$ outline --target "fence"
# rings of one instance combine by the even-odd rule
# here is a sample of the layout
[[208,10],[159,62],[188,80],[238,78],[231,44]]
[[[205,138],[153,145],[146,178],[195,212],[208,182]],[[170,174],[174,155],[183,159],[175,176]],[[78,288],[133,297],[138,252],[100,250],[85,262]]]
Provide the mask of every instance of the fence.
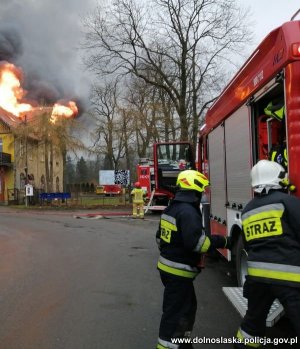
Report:
[[[93,193],[68,192],[46,193],[41,189],[34,189],[33,193],[34,195],[28,197],[28,205],[40,205],[40,206],[44,205],[59,206],[63,205],[74,206],[88,207],[99,206],[120,206],[128,204],[130,199],[128,192],[121,195],[111,196],[105,196],[97,195]],[[25,205],[25,189],[20,189],[15,188],[7,190],[8,196],[8,205]]]
[[[14,189],[9,189],[7,190],[8,204],[11,205],[20,205],[25,204],[25,189],[12,188]],[[32,205],[39,204],[40,200],[39,196],[43,191],[42,189],[38,189],[34,188],[33,192],[33,196],[29,196],[28,199],[28,204]]]

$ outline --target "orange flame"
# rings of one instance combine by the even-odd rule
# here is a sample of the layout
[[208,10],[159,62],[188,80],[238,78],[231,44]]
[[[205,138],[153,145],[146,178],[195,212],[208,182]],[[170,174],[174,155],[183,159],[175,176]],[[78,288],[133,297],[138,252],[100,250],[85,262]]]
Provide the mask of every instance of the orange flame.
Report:
[[[21,117],[24,112],[28,112],[33,111],[39,109],[42,113],[43,108],[36,108],[29,104],[21,102],[25,95],[26,95],[26,91],[21,87],[22,75],[22,70],[14,65],[10,63],[4,61],[0,63],[0,107],[14,115],[14,116]],[[55,123],[59,117],[65,118],[69,118],[74,117],[78,114],[78,109],[75,102],[71,101],[61,103],[58,102],[54,104],[50,118],[50,122]]]
[[5,62],[0,65],[0,105],[2,108],[15,115],[18,116],[23,112],[29,112],[33,107],[29,104],[18,102],[24,97],[25,93],[21,86],[20,80],[22,75],[21,70],[16,67],[12,64]]
[[59,103],[55,103],[52,112],[50,119],[51,123],[55,123],[59,117],[70,118],[75,117],[78,113],[78,109],[75,102],[74,101],[71,101],[67,102],[67,105],[63,105]]

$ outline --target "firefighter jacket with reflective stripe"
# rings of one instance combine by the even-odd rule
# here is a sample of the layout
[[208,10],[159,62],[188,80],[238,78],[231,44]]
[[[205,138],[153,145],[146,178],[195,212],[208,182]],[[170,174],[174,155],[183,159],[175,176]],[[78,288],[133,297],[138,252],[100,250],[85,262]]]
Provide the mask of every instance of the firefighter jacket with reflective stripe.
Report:
[[194,191],[179,191],[170,205],[164,211],[161,217],[159,227],[156,236],[160,251],[160,257],[158,263],[158,269],[167,273],[182,277],[193,278],[198,274],[200,270],[197,266],[199,263],[201,253],[205,253],[212,248],[223,248],[226,244],[226,238],[219,236],[206,237],[202,224],[202,217],[199,206],[200,202],[200,198],[196,195]]
[[143,198],[144,200],[145,193],[143,189],[139,188],[134,188],[131,192],[132,197],[133,195],[133,202],[136,203],[142,203],[144,202]]
[[300,199],[279,191],[271,191],[266,195],[257,196],[248,203],[242,213],[242,221],[245,245],[248,253],[248,275],[252,278],[260,282],[275,283],[293,286],[300,287]]

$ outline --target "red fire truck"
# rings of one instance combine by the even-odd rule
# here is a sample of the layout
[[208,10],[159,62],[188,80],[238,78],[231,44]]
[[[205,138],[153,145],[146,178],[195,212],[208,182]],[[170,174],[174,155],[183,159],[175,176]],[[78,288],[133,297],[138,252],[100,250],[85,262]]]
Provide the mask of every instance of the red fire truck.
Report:
[[[300,187],[300,71],[300,21],[290,21],[272,31],[262,42],[234,77],[209,110],[205,119],[205,124],[200,132],[199,150],[199,157],[200,169],[209,176],[211,184],[210,195],[210,231],[232,236],[235,242],[235,247],[232,253],[224,251],[224,255],[230,260],[235,260],[239,285],[243,283],[246,272],[246,253],[243,248],[243,242],[241,238],[241,211],[253,195],[250,184],[250,169],[258,160],[267,158],[272,147],[278,144],[286,144],[288,159],[288,169],[290,181],[299,189]],[[272,117],[266,115],[265,109],[270,102],[276,103],[280,100],[285,110],[285,118],[279,122]],[[299,196],[300,190],[295,195]]]
[[146,211],[150,210],[151,211],[161,211],[167,206],[168,202],[173,195],[170,193],[164,193],[158,190],[155,185],[155,174],[153,161],[148,159],[141,159],[137,167],[137,181],[140,182],[142,188],[146,193],[147,204],[145,208]]
[[[195,162],[190,142],[163,142],[153,144],[153,158],[154,156],[153,164],[150,165],[150,178],[152,194],[151,195],[155,200],[157,207],[160,207],[160,210],[166,206],[169,200],[173,198],[176,188],[176,182],[179,172],[186,169],[195,169]],[[147,170],[140,164],[138,171],[145,171],[147,174]],[[150,201],[151,203],[151,196]]]
[[118,195],[122,194],[122,186],[119,184],[106,184],[104,185],[97,185],[96,188],[95,192],[97,195],[101,195],[110,196]]
[[[253,196],[250,180],[250,171],[253,165],[260,159],[267,159],[271,149],[275,146],[284,144],[287,150],[289,179],[296,187],[297,191],[290,194],[300,196],[300,43],[300,21],[290,21],[270,32],[240,69],[208,111],[205,118],[205,123],[200,130],[197,162],[199,170],[209,177],[211,185],[208,195],[208,216],[204,215],[207,231],[232,237],[235,243],[232,252],[225,250],[220,252],[230,261],[234,261],[236,267],[238,284],[242,286],[247,272],[246,263],[247,255],[243,246],[241,222],[241,211]],[[168,158],[172,158],[171,154],[174,148],[178,149],[179,145],[174,144],[169,146],[157,144],[154,161],[156,176],[156,187],[172,191],[176,170],[160,168],[160,160],[165,158],[163,154],[169,153]],[[270,103],[276,104],[279,100],[282,104],[286,116],[280,121],[267,115],[266,108]],[[267,326],[272,326],[282,314],[281,304],[277,304],[268,319]],[[234,305],[244,301],[241,288],[239,293],[226,294]],[[182,156],[177,151],[177,160]],[[165,147],[172,147],[166,151]],[[244,311],[248,304],[244,304]],[[187,143],[184,148],[188,149]]]
[[[211,186],[208,196],[209,210],[210,214],[205,219],[207,231],[232,236],[235,242],[235,247],[232,252],[220,251],[229,261],[233,260],[236,264],[238,284],[242,286],[246,273],[246,253],[243,248],[243,242],[241,236],[241,211],[253,195],[250,183],[250,169],[258,160],[267,158],[272,147],[278,144],[286,144],[288,157],[288,169],[290,181],[298,188],[296,195],[300,195],[300,70],[300,21],[290,21],[272,31],[261,43],[223,91],[207,113],[204,124],[200,130],[197,164],[198,169],[209,177]],[[155,188],[163,192],[172,194],[179,168],[176,163],[181,159],[185,159],[188,168],[194,168],[193,158],[189,144],[185,142],[163,143],[154,145],[154,156]],[[275,103],[280,100],[285,110],[285,117],[281,122],[265,114],[265,109],[271,101]]]

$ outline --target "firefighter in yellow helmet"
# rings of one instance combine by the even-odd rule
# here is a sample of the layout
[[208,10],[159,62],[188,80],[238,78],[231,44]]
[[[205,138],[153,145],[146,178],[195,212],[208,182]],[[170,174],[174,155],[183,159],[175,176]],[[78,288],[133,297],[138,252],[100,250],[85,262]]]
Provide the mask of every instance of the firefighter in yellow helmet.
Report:
[[143,219],[144,217],[144,201],[145,193],[141,186],[139,182],[136,182],[134,185],[135,188],[131,191],[131,193],[133,204],[133,218],[135,218],[139,217]]
[[276,162],[261,159],[251,170],[251,178],[255,196],[246,206],[242,212],[242,224],[245,247],[248,254],[248,272],[244,286],[244,297],[248,299],[248,308],[237,334],[237,338],[240,343],[236,343],[234,347],[238,349],[247,348],[259,348],[265,335],[266,319],[273,302],[277,297],[285,309],[285,313],[291,322],[297,336],[300,336],[300,213],[300,200],[294,196],[288,195],[285,191],[289,186],[287,177],[284,168]]
[[216,235],[210,236],[206,236],[205,232],[202,225],[202,217],[200,209],[200,202],[202,194],[209,183],[208,179],[198,171],[192,170],[184,170],[178,175],[177,184],[178,190],[169,206],[163,211],[156,236],[157,241],[160,251],[160,255],[157,267],[159,271],[161,280],[165,288],[163,300],[163,313],[161,319],[158,338],[157,349],[176,348],[192,348],[192,344],[175,344],[171,342],[175,338],[184,338],[190,336],[194,324],[197,306],[197,302],[193,282],[196,276],[200,273],[201,269],[199,266],[202,254],[214,248],[220,248],[229,247],[230,241],[224,237]]

